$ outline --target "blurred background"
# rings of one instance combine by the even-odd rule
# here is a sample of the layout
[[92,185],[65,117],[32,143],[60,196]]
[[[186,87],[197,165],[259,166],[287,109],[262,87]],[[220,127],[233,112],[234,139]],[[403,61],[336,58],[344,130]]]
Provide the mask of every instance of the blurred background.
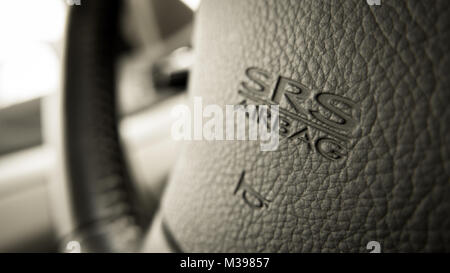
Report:
[[[58,235],[55,231],[55,219],[49,192],[51,185],[60,183],[60,177],[54,175],[59,163],[57,145],[60,128],[58,122],[60,113],[59,104],[63,75],[62,69],[65,28],[71,1],[61,0],[0,0],[0,252],[48,252],[57,250]],[[170,111],[173,105],[183,102],[186,97],[187,76],[192,62],[190,44],[193,14],[197,8],[200,0],[126,0],[124,4],[120,23],[125,46],[124,52],[117,64],[117,91],[120,134],[133,180],[150,202],[147,206],[157,206],[167,175],[179,148],[170,138]],[[156,162],[151,171],[144,165],[150,160]],[[157,155],[157,160],[151,160]]]

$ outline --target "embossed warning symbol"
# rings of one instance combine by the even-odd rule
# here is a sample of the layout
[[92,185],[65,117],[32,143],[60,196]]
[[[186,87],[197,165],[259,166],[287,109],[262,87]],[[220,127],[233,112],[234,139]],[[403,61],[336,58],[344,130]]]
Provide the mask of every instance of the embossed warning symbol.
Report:
[[236,195],[241,194],[241,196],[245,203],[252,208],[259,209],[264,208],[268,208],[269,204],[273,201],[267,199],[264,197],[245,182],[245,171],[243,171],[240,177],[237,185],[234,191],[235,196]]
[[330,160],[338,160],[346,157],[352,139],[351,134],[359,125],[358,117],[360,110],[359,103],[339,95],[328,92],[314,92],[298,81],[280,76],[275,78],[269,72],[253,67],[246,70],[246,80],[241,83],[238,92],[244,99],[238,104],[280,105],[279,111],[280,115],[280,137],[306,145],[308,149],[321,155]]

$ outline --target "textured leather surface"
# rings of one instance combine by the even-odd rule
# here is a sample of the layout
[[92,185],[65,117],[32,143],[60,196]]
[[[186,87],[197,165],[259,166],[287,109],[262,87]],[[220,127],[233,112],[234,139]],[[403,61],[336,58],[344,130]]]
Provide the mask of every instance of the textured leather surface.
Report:
[[[300,82],[314,94],[327,93],[347,98],[357,103],[360,110],[355,116],[356,124],[350,133],[347,152],[335,161],[313,151],[314,147],[295,140],[283,141],[276,152],[260,152],[258,142],[194,141],[185,145],[166,192],[162,209],[164,220],[183,251],[244,252],[368,252],[366,246],[369,241],[379,241],[383,252],[424,251],[450,251],[450,244],[449,123],[450,81],[448,75],[450,68],[449,1],[382,1],[381,6],[370,6],[363,0],[329,1],[308,0],[302,1],[270,0],[209,0],[203,2],[198,15],[195,39],[196,61],[190,85],[190,96],[203,96],[204,103],[237,104],[244,100],[238,93],[242,81],[248,81],[245,72],[251,66],[266,71],[268,80],[281,76]],[[234,193],[243,171],[245,184],[265,198],[268,204],[260,208],[248,206],[240,192]],[[334,119],[328,111],[311,98],[303,107],[319,110],[329,121]],[[322,134],[310,127],[311,142]]]

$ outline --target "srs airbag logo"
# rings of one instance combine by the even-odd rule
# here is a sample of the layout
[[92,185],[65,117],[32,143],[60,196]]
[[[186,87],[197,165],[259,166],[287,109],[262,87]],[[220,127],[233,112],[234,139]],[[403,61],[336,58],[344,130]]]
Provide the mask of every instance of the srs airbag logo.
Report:
[[296,141],[307,147],[308,151],[317,153],[330,160],[339,160],[348,154],[351,137],[351,133],[357,128],[360,109],[359,103],[339,95],[328,92],[314,92],[298,81],[281,76],[275,76],[262,69],[252,67],[245,71],[246,78],[240,85],[238,92],[244,99],[239,103],[245,105],[251,104],[264,105],[271,105],[276,104],[280,105],[279,111],[280,119],[280,138],[289,141]]

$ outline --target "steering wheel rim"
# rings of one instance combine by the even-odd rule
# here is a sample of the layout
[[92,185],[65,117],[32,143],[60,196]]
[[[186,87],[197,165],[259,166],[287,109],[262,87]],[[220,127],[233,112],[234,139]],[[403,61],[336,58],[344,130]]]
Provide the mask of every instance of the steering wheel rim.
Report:
[[119,19],[120,1],[91,1],[70,9],[66,42],[64,93],[62,99],[64,135],[65,141],[64,149],[70,206],[73,222],[72,233],[66,235],[63,242],[63,248],[69,241],[77,241],[85,252],[129,252],[138,250],[142,230],[145,224],[143,214],[139,214],[138,196],[130,180],[125,166],[123,152],[119,142],[116,99],[115,63],[120,44],[118,27]]

